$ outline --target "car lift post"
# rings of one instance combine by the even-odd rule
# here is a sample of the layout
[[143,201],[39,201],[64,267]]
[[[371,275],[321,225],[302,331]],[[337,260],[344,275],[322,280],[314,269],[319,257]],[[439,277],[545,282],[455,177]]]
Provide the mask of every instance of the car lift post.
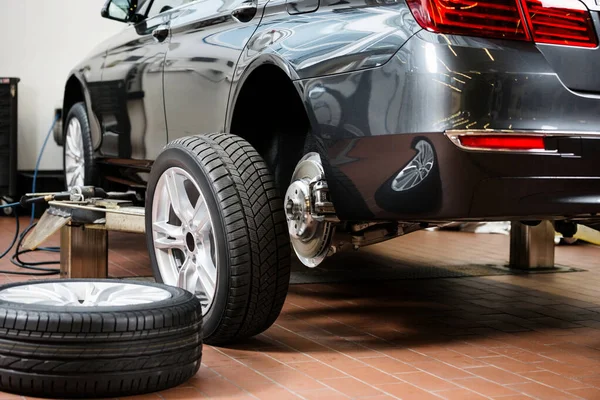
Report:
[[511,223],[510,244],[510,252],[509,267],[511,268],[527,270],[555,268],[555,262],[554,256],[555,244],[554,240],[555,234],[554,226],[551,221],[544,220],[539,224],[535,226],[526,225],[518,221]]

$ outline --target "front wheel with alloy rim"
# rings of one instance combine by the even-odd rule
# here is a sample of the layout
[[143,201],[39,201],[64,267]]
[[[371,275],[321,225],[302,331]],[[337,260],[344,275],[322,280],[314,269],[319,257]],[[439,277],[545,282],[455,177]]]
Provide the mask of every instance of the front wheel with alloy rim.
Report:
[[202,304],[205,343],[222,344],[253,336],[267,329],[278,318],[288,290],[290,270],[290,249],[282,200],[273,178],[264,161],[251,145],[242,138],[229,134],[210,134],[179,139],[169,144],[158,157],[153,166],[150,176],[146,201],[146,221],[147,243],[153,271],[157,281],[184,288],[197,296]]
[[85,104],[86,103],[80,102],[73,105],[70,110],[65,121],[64,130],[63,159],[64,177],[66,189],[70,189],[76,186],[93,185],[96,179],[96,175],[90,126]]

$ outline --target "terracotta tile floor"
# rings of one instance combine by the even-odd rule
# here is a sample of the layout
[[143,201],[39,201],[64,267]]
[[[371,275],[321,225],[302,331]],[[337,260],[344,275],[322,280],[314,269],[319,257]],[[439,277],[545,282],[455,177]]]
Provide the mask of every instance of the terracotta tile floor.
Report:
[[[469,278],[409,280],[336,284],[292,285],[282,315],[271,329],[255,338],[228,348],[205,347],[202,367],[196,377],[180,387],[138,399],[286,399],[290,398],[319,399],[486,399],[600,399],[600,248],[587,245],[557,247],[557,263],[586,270],[585,272],[496,276]],[[507,236],[448,232],[421,232],[370,248],[371,253],[397,257],[401,263],[458,265],[474,262],[504,264],[508,257],[508,240]],[[150,274],[143,237],[132,235],[111,235],[110,274],[118,277]],[[9,243],[12,221],[3,217],[0,221],[0,249]],[[17,281],[23,277],[0,274],[0,282]],[[13,269],[8,260],[0,260],[0,269]],[[44,254],[35,254],[34,258],[45,258]]]

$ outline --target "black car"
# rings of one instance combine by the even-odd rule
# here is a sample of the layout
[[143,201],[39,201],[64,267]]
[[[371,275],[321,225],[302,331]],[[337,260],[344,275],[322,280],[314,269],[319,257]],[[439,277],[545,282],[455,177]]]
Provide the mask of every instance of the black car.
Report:
[[586,221],[595,219],[600,208],[600,87],[598,35],[600,8],[593,0],[493,0],[481,2],[457,0],[111,0],[103,8],[102,16],[127,23],[123,32],[102,44],[73,71],[65,86],[63,134],[66,185],[98,185],[129,188],[145,193],[148,247],[156,279],[197,293],[204,305],[206,340],[213,344],[261,333],[277,318],[287,293],[290,269],[291,246],[302,263],[313,268],[334,252],[365,246],[446,221],[512,220],[533,222],[541,220]]

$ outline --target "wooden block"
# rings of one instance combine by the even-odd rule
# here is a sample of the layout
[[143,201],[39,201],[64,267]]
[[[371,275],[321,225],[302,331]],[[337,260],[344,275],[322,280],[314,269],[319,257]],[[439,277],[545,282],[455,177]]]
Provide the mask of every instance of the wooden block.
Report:
[[66,225],[61,230],[61,256],[60,254],[61,274],[61,278],[107,278],[108,274],[108,231],[101,229],[93,229],[83,226],[77,226]]

